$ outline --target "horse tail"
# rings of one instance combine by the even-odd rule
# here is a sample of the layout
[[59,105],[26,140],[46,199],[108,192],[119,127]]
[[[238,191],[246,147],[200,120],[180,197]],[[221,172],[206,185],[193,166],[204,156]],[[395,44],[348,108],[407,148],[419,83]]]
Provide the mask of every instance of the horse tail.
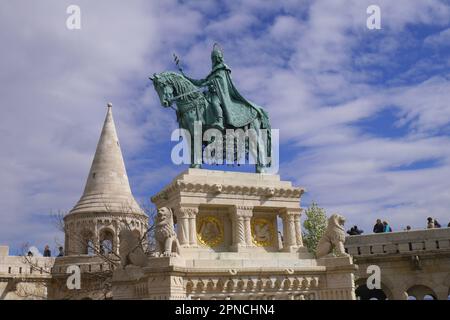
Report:
[[259,107],[259,111],[261,120],[261,127],[264,129],[268,129],[270,130],[271,128],[269,120],[269,116],[267,112],[264,109],[260,108]]
[[267,151],[266,151],[268,156],[271,156],[272,141],[271,132],[271,128],[269,120],[269,116],[267,112],[263,108],[259,107],[258,110],[259,116],[260,114],[261,125],[261,129],[266,129],[267,131]]

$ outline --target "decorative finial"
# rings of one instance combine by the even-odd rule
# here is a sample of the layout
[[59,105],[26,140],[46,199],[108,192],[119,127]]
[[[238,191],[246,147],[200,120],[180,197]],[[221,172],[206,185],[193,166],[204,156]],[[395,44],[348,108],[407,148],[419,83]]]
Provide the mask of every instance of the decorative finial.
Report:
[[109,102],[107,105],[108,108],[112,108],[113,104],[112,106],[112,103]]

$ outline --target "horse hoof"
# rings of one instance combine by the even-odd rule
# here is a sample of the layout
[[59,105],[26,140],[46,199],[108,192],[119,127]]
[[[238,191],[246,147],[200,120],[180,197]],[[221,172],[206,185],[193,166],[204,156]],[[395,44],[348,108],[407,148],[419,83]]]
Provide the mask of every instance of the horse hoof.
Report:
[[263,167],[256,166],[256,173],[266,173],[266,169]]

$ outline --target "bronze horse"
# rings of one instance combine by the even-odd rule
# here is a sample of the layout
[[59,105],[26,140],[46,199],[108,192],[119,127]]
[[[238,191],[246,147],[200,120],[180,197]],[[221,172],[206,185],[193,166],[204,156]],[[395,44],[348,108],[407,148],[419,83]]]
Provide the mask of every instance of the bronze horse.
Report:
[[[159,97],[163,107],[170,108],[175,101],[177,118],[180,128],[187,130],[194,140],[194,123],[199,122],[202,126],[202,138],[205,131],[212,128],[213,118],[207,94],[198,87],[193,84],[181,74],[169,71],[156,74],[150,78]],[[246,119],[247,124],[240,127],[235,127],[226,122],[221,134],[225,134],[227,129],[241,129],[245,132],[255,132],[258,140],[257,146],[258,150],[250,146],[247,141],[245,151],[247,154],[251,153],[256,161],[256,173],[266,172],[264,168],[271,165],[260,155],[265,155],[270,158],[271,144],[271,137],[269,119],[267,113],[260,107],[255,107],[251,114],[251,118]],[[195,163],[194,154],[194,144],[192,140],[190,144],[191,152],[191,168],[201,168],[201,163]],[[267,139],[261,139],[262,129],[266,129]],[[203,148],[207,146],[207,142],[202,141]],[[236,153],[235,157],[240,156]],[[265,140],[264,144],[261,140]]]

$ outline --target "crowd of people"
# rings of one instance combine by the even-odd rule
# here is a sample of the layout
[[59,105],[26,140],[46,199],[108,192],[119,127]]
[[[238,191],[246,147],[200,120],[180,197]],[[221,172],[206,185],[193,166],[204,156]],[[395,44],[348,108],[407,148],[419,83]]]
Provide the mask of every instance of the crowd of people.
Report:
[[[50,257],[52,256],[50,248],[47,244],[44,248],[43,256],[46,257]],[[58,253],[57,257],[63,257],[64,255],[64,249],[61,245],[58,249],[59,251],[59,255]],[[32,257],[35,255],[33,253],[30,249],[27,254],[27,256]]]
[[[381,219],[377,219],[375,224],[373,228],[373,232],[376,233],[392,232],[393,230],[392,228],[387,221],[382,221]],[[427,227],[428,229],[437,228],[441,228],[441,224],[437,221],[437,219],[431,217],[427,217]],[[355,225],[346,232],[350,235],[361,235],[364,231],[360,229]],[[403,230],[405,231],[409,231],[412,229],[409,225]],[[450,228],[450,221],[447,226],[448,227]]]

